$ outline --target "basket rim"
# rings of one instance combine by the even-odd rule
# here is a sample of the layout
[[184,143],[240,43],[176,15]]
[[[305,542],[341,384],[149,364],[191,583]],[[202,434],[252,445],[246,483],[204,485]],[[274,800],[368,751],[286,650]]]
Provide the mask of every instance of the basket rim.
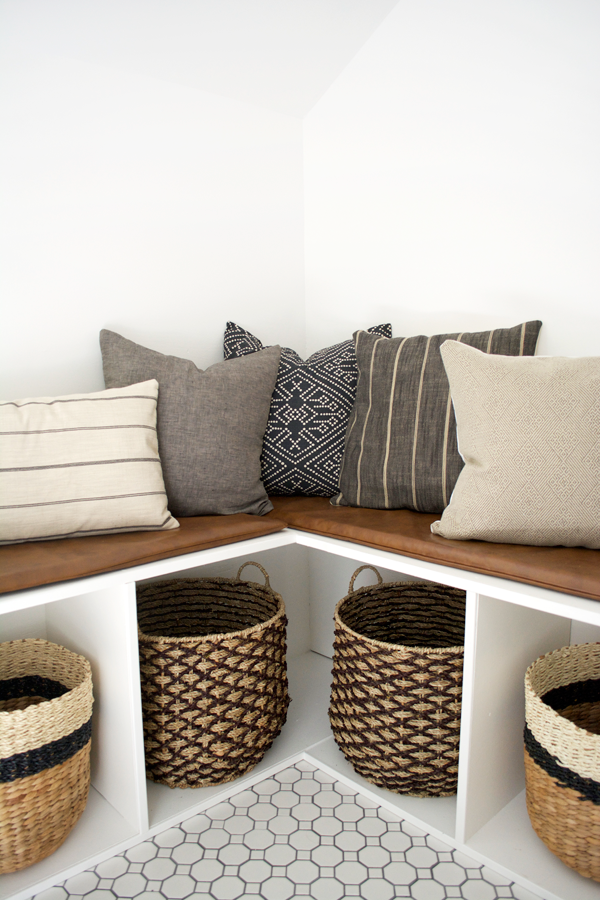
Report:
[[457,654],[464,653],[464,644],[441,647],[426,645],[410,645],[387,642],[366,636],[354,630],[341,619],[340,611],[344,603],[360,594],[375,593],[386,587],[404,586],[409,587],[414,585],[425,587],[432,584],[444,588],[456,589],[446,585],[439,585],[435,582],[411,581],[401,581],[397,582],[384,582],[379,584],[365,586],[350,592],[337,602],[334,613],[334,623],[349,635],[367,643],[376,648],[406,653],[414,652],[418,650],[435,655],[440,655],[444,653],[453,653]]
[[215,632],[205,635],[190,635],[180,636],[158,635],[150,635],[142,631],[138,622],[138,638],[141,642],[152,643],[169,643],[174,641],[185,644],[210,643],[217,643],[222,641],[249,637],[258,632],[276,624],[286,616],[285,604],[282,596],[269,587],[256,582],[244,582],[218,576],[204,579],[193,578],[183,579],[172,579],[173,582],[217,582],[235,584],[250,584],[255,585],[277,602],[277,612],[268,619],[264,621],[240,630],[224,632]]

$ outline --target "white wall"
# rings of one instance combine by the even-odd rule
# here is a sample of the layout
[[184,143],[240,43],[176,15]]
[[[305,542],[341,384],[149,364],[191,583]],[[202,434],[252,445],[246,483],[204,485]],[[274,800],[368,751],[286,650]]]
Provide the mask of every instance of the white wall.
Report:
[[0,126],[3,134],[0,161],[4,182],[0,228],[1,296],[0,396],[7,398],[103,389],[98,331],[106,326],[151,348],[193,359],[201,368],[222,358],[222,333],[228,318],[254,331],[265,343],[286,342],[304,350],[302,166],[302,120],[149,77],[136,75],[27,48],[25,15],[20,46],[2,54]]
[[532,317],[544,320],[538,353],[598,356],[600,349],[600,3],[590,0],[401,0],[305,120],[305,186],[307,350],[311,351],[336,339],[342,322],[348,335],[356,328],[391,320],[396,335],[506,327]]

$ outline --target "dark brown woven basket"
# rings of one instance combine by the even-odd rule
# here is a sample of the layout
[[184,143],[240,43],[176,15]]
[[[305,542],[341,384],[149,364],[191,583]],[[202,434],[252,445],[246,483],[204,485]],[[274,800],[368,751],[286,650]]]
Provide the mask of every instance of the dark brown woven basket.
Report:
[[539,658],[528,668],[525,679],[526,714],[525,749],[526,803],[532,826],[551,851],[565,863],[585,877],[600,881],[600,643],[566,646]]
[[[246,773],[260,761],[285,723],[289,701],[286,665],[286,619],[283,599],[270,588],[268,575],[260,564],[247,562],[239,569],[236,580],[218,577],[160,581],[137,588],[138,625],[146,765],[147,777],[171,787],[199,787],[227,782]],[[239,580],[246,565],[255,565],[265,574],[265,585]]]
[[88,798],[90,779],[91,718],[93,701],[91,666],[85,658],[59,645],[40,639],[23,639],[0,644],[0,874],[21,870],[47,857],[64,842],[83,812]]
[[[444,796],[456,793],[464,649],[465,591],[432,583],[414,582],[382,582],[381,575],[372,566],[361,566],[352,576],[348,594],[336,606],[332,683],[329,717],[335,740],[354,769],[368,781],[394,792],[419,796]],[[378,585],[353,590],[356,577],[365,568],[373,569],[378,579]]]

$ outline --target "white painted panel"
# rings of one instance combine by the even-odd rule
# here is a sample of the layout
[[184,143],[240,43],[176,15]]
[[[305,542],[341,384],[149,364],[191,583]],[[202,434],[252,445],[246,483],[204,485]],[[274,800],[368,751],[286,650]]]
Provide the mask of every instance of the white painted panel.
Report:
[[600,641],[600,626],[574,621],[571,623],[571,633],[569,643],[576,644]]
[[457,814],[457,840],[467,840],[516,796],[524,788],[523,743],[524,711],[524,677],[526,669],[538,656],[569,643],[570,620],[482,596],[476,598],[470,595],[466,639],[465,680],[472,688],[463,698],[462,727],[460,753],[459,804]]
[[92,784],[136,830],[142,831],[147,827],[144,766],[134,584],[129,584],[107,591],[101,591],[85,596],[58,601],[47,608],[47,631],[49,639],[85,656],[91,662],[94,694],[92,750]]
[[46,611],[44,605],[22,610],[17,610],[3,614],[0,605],[0,642],[30,638],[39,638],[46,639]]

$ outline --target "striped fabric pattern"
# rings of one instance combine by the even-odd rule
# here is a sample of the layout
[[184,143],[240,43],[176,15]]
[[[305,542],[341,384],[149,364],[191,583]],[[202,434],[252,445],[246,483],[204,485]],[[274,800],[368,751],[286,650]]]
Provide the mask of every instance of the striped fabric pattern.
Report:
[[459,341],[490,354],[513,356],[534,354],[541,325],[541,321],[531,321],[512,328],[475,333],[461,333],[388,339],[361,331],[354,335],[359,372],[356,401],[348,426],[340,480],[340,492],[332,499],[331,504],[387,509],[405,508],[438,514],[448,505],[455,483],[464,464],[458,451],[455,421],[449,385],[439,349],[447,339]]
[[139,530],[175,529],[179,525],[168,511],[157,440],[156,421],[158,381],[152,380],[124,388],[68,396],[31,398],[0,403],[0,543],[7,543]]

